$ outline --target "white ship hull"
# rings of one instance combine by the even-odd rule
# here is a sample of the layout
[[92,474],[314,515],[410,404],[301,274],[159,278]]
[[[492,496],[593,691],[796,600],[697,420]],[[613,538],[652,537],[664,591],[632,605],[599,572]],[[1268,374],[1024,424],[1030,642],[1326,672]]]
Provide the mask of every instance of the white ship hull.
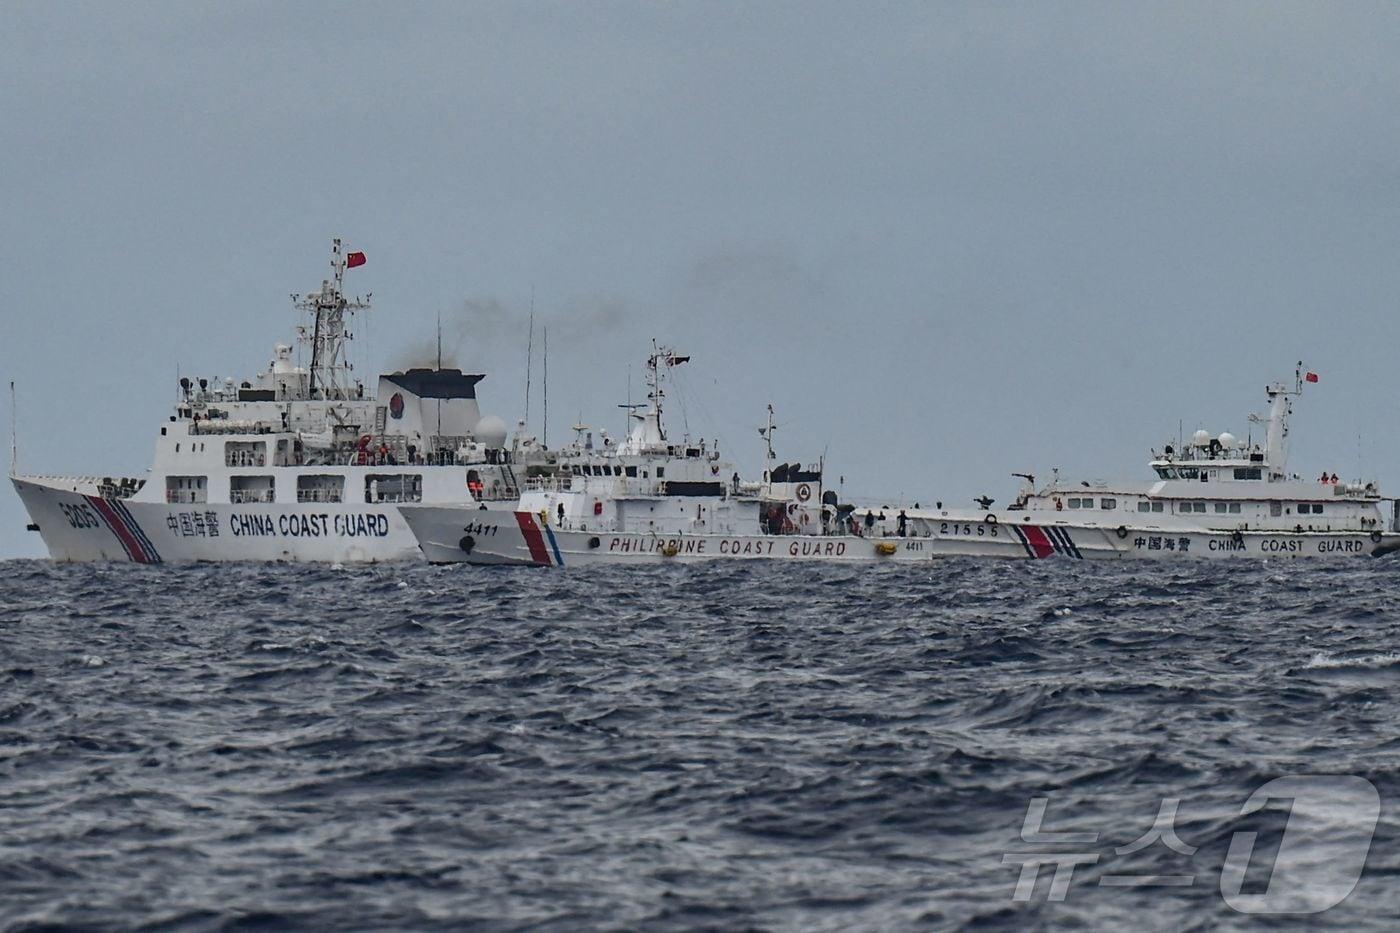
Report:
[[11,477],[15,487],[53,560],[62,562],[125,561],[144,563],[176,563],[201,561],[380,562],[422,559],[416,541],[395,504],[320,503],[290,504],[173,504],[102,498],[91,485],[76,479]]
[[1378,556],[1400,548],[1400,534],[1329,532],[1241,532],[1116,528],[1066,523],[1031,524],[1012,514],[1001,520],[937,522],[921,536],[864,537],[856,535],[747,535],[626,533],[555,529],[530,512],[478,512],[452,507],[405,506],[403,512],[429,562],[561,567],[606,564],[696,563],[710,561],[775,560],[848,563],[923,562],[952,557],[1019,559],[1109,559],[1113,560],[1331,558]]

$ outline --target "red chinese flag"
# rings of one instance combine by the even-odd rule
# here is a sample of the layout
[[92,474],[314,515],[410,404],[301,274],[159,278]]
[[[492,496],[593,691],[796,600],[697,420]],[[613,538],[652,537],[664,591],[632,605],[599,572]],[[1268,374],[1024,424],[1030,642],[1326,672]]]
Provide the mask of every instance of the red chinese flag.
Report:
[[1314,372],[1308,371],[1305,376],[1305,380],[1310,383],[1319,383],[1319,376]]
[[347,268],[353,268],[364,265],[367,261],[365,252],[349,252],[346,256]]

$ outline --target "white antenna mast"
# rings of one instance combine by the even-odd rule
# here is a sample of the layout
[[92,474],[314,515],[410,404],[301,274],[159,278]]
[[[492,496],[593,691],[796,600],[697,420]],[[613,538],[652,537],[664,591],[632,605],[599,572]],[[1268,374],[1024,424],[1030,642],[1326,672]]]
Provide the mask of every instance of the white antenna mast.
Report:
[[543,327],[543,417],[542,446],[547,449],[548,444],[548,332],[547,325]]
[[[437,312],[436,348],[437,352],[436,369],[441,373],[442,367],[442,340],[441,311]],[[441,411],[442,399],[439,397],[436,402],[437,437],[441,438]],[[440,440],[436,443],[440,444]]]
[[526,388],[525,392],[524,419],[527,430],[528,429],[529,417],[531,382],[531,365],[533,354],[533,329],[535,298],[535,290],[532,284],[531,293],[528,336],[527,341]]
[[15,384],[11,379],[10,384],[11,416],[11,459],[10,472],[12,476],[17,475],[18,458],[17,453],[17,408]]

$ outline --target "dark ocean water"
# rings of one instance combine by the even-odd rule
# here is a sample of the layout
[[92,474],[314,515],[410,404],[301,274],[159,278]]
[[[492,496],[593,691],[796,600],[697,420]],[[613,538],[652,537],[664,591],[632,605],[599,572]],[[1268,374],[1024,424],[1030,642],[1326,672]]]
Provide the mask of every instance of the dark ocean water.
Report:
[[[1400,563],[1117,566],[1048,561],[854,569],[779,564],[551,572],[405,566],[376,568],[60,566],[28,561],[0,565],[0,927],[581,929],[1251,928],[1259,922],[1230,909],[1220,893],[1221,863],[1236,831],[1283,832],[1239,811],[1249,794],[1270,779],[1295,772],[1361,775],[1380,791],[1382,813],[1360,883],[1342,904],[1305,921],[1266,920],[1266,927],[1392,928],[1400,909]],[[1029,901],[1014,901],[1022,825],[1033,797],[1049,797],[1043,831],[1099,832],[1098,842],[1057,847],[1101,856],[1075,872],[1063,902],[1048,900],[1049,868]],[[1151,827],[1163,797],[1180,798],[1175,827],[1189,857],[1159,843],[1127,856],[1113,853]],[[1120,874],[1191,874],[1190,887],[1108,887],[1102,877]]]

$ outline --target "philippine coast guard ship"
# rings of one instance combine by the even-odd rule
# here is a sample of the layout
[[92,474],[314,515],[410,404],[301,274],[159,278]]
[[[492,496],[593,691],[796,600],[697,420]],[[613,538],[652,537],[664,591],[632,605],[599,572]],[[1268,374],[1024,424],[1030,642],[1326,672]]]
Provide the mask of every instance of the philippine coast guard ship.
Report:
[[668,436],[663,421],[663,400],[672,369],[690,359],[655,344],[647,363],[648,397],[623,444],[595,446],[586,438],[558,452],[557,473],[532,479],[513,513],[482,510],[479,506],[404,505],[401,510],[427,558],[434,563],[512,564],[560,567],[600,563],[640,563],[762,559],[859,561],[928,559],[930,553],[907,548],[894,538],[868,539],[862,525],[849,519],[852,508],[838,505],[835,493],[822,488],[822,464],[778,463],[774,454],[772,408],[769,412],[767,461],[762,482],[745,482],[714,445]]
[[509,450],[502,419],[480,415],[475,389],[483,376],[440,367],[410,369],[380,376],[375,392],[353,379],[347,355],[353,313],[369,309],[368,299],[346,298],[343,287],[346,270],[366,263],[363,252],[343,252],[339,238],[331,248],[331,275],[313,294],[292,296],[295,307],[308,317],[297,338],[309,355],[309,366],[299,366],[289,345],[278,345],[267,368],[250,381],[181,378],[174,412],[158,431],[152,468],[144,477],[11,475],[12,480],[52,558],[61,561],[301,561],[364,562],[418,558],[418,548],[397,507],[410,502],[515,501],[520,489],[516,471],[532,447],[519,436]]
[[1151,454],[1152,481],[1114,483],[1054,480],[1039,489],[1028,474],[1015,504],[1005,511],[945,510],[918,511],[908,514],[909,533],[940,553],[1038,558],[1057,555],[1072,558],[1286,558],[1378,556],[1400,549],[1400,513],[1395,502],[1382,496],[1375,482],[1344,481],[1330,471],[1311,481],[1287,472],[1292,400],[1319,378],[1298,364],[1293,386],[1278,382],[1267,386],[1268,416],[1250,415],[1251,422],[1262,426],[1263,442],[1199,430],[1186,442],[1167,443]]

